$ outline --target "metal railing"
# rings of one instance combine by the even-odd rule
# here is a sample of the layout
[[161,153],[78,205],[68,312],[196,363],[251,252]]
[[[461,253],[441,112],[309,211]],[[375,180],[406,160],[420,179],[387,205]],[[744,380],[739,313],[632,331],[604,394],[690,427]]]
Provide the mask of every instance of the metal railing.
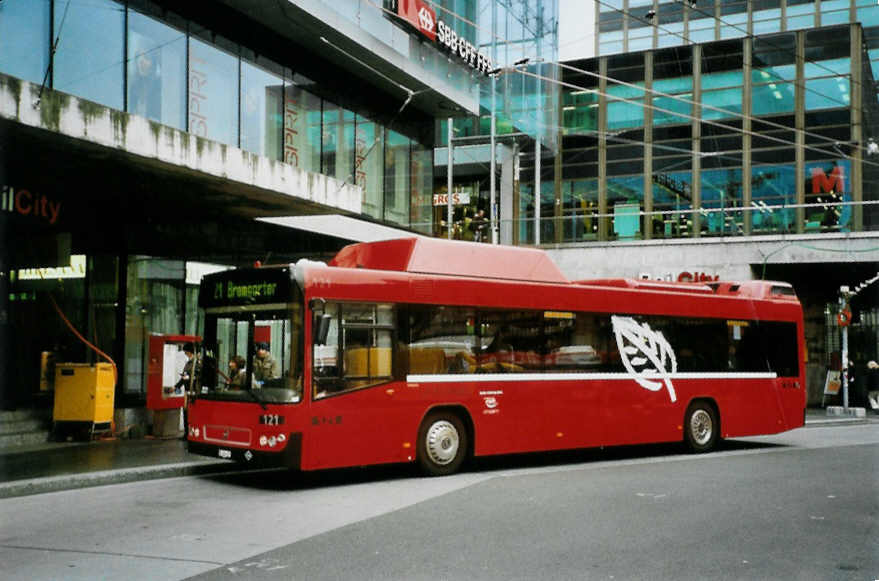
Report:
[[[507,219],[499,220],[497,225],[501,240],[512,240],[514,244],[527,245],[535,243],[535,224],[540,223],[540,240],[542,244],[569,243],[596,241],[632,241],[654,239],[684,239],[698,237],[736,237],[768,235],[865,231],[879,231],[879,200],[872,201],[794,204],[770,204],[760,201],[748,207],[730,206],[715,208],[685,209],[664,208],[646,212],[636,204],[620,204],[611,212],[564,210],[561,216],[542,216],[537,220],[532,214],[515,220]],[[473,227],[469,217],[453,221],[453,239],[486,242],[491,242],[490,226],[481,230]],[[433,225],[433,236],[447,237],[445,219]],[[412,228],[425,232],[430,231],[426,224],[412,224]]]

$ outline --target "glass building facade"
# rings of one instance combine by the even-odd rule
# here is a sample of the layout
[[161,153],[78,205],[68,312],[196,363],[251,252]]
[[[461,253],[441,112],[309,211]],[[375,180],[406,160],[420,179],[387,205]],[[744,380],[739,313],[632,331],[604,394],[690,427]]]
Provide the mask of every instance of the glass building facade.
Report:
[[708,0],[686,1],[646,0],[600,0],[595,2],[597,29],[595,48],[598,56],[739,38],[858,22],[866,29],[879,26],[879,6],[871,0]]
[[874,177],[879,163],[868,150],[869,138],[879,133],[874,80],[859,25],[842,25],[628,53],[563,64],[561,172],[556,177],[556,242],[849,231],[878,228],[875,206],[879,193]]
[[[195,3],[141,0],[5,0],[0,3],[0,73],[5,87],[17,86],[16,79],[44,88],[42,114],[52,116],[50,93],[77,96],[83,118],[97,110],[92,103],[109,108],[114,119],[126,119],[125,113],[148,119],[154,135],[176,135],[165,127],[188,133],[200,149],[205,140],[362,187],[362,216],[368,219],[432,234],[434,116],[413,104],[401,116],[398,111],[405,95],[397,103],[385,104],[378,74],[351,87],[343,68],[308,75],[304,61],[328,57],[317,35],[308,46],[286,37],[256,38],[269,29],[263,21],[203,15]],[[199,334],[202,317],[196,305],[196,288],[203,270],[253,262],[252,250],[264,256],[329,256],[347,241],[302,230],[292,234],[230,214],[217,197],[204,202],[209,215],[199,216],[200,195],[210,189],[190,169],[115,157],[123,171],[168,190],[162,194],[189,204],[179,215],[134,216],[112,215],[109,207],[131,209],[137,204],[104,205],[100,201],[153,193],[103,179],[111,164],[88,157],[100,146],[87,141],[67,161],[60,137],[43,130],[38,137],[54,147],[44,157],[58,166],[81,162],[95,165],[84,171],[93,181],[66,180],[40,168],[20,167],[14,174],[0,162],[0,182],[5,201],[17,190],[39,193],[63,203],[65,220],[78,207],[117,227],[90,241],[69,221],[39,230],[20,216],[0,215],[0,270],[4,283],[0,306],[0,357],[19,362],[0,382],[0,404],[5,408],[39,404],[40,354],[51,353],[59,361],[94,361],[95,355],[63,326],[49,300],[50,295],[74,326],[114,359],[118,367],[117,408],[142,406],[146,385],[148,339],[151,334]],[[439,79],[431,98],[436,103],[446,89],[473,96],[480,91],[469,68],[401,26],[379,1],[323,2],[329,18],[347,18],[361,32]],[[42,257],[30,258],[9,243],[12,231],[24,233],[30,240],[66,241],[72,266],[55,268]],[[259,211],[261,202],[225,183],[224,201]],[[462,13],[461,32],[475,15],[477,2],[460,0],[444,3],[446,9]],[[249,3],[209,2],[212,11],[243,14],[254,8]],[[294,12],[286,3],[267,3],[265,9]],[[126,230],[126,223],[147,221],[144,231]],[[116,152],[103,152],[94,157],[111,158]],[[236,250],[237,241],[245,242],[247,250]],[[467,36],[476,43],[475,27]]]
[[[196,23],[145,2],[119,2],[112,0],[7,0],[0,4],[0,72],[75,96],[261,156],[358,185],[364,188],[363,211],[369,217],[430,232],[431,222],[425,219],[431,202],[432,143],[419,135],[405,135],[402,129],[365,111],[351,111],[335,102],[315,82],[294,70],[290,63],[271,60]],[[391,26],[379,6],[356,4],[359,23],[371,32],[378,25]],[[443,71],[464,70],[442,57]],[[442,53],[431,48],[432,62]],[[52,39],[58,39],[55,53],[51,52]],[[457,84],[469,86],[469,76]]]
[[[539,144],[541,159],[546,161],[541,173],[551,179],[556,151],[560,118],[557,105],[560,93],[558,59],[558,0],[478,0],[470,2],[452,0],[443,4],[450,6],[471,5],[472,9],[458,14],[476,14],[475,27],[464,21],[460,30],[485,54],[489,55],[495,67],[493,74],[472,79],[479,92],[480,116],[454,118],[452,122],[453,147],[464,147],[463,164],[475,164],[487,169],[486,155],[494,121],[494,135],[498,143],[515,148],[516,156],[533,162]],[[475,175],[457,170],[453,188],[468,200],[455,206],[453,238],[487,241],[492,237],[479,235],[470,223],[480,210],[490,216],[490,177],[482,170]],[[533,187],[522,182],[518,189],[517,204],[505,212],[495,207],[500,223],[511,225],[516,222],[526,229],[530,226],[526,219],[534,216]],[[445,206],[434,208],[434,231],[439,235],[447,235]],[[448,143],[447,119],[438,119],[436,133],[436,146],[444,148]],[[543,204],[552,212],[552,186],[542,194]],[[441,194],[447,190],[447,182],[439,175],[434,190]],[[467,150],[472,143],[484,151]]]

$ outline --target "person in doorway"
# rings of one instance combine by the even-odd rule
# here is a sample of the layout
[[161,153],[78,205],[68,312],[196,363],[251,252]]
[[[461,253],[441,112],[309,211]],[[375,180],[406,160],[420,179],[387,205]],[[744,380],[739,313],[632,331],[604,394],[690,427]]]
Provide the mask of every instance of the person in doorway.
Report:
[[280,372],[278,364],[269,351],[269,344],[265,342],[259,342],[255,344],[256,352],[253,363],[253,373],[254,381],[259,383],[256,385],[261,385],[264,381],[280,377]]
[[183,419],[184,431],[181,439],[186,439],[188,431],[188,406],[195,394],[198,376],[200,370],[199,361],[195,354],[195,345],[191,342],[185,342],[182,349],[187,358],[186,362],[181,373],[181,377],[175,387],[182,388],[184,396],[183,413]]
[[480,209],[472,219],[470,224],[470,228],[474,234],[474,241],[478,242],[482,242],[485,240],[487,225],[488,227],[488,221],[485,215],[485,210]]
[[180,375],[180,379],[174,387],[183,388],[184,393],[194,389],[195,381],[198,371],[197,359],[195,355],[195,348],[193,342],[188,342],[183,345],[182,350],[186,356],[187,360]]
[[867,362],[867,368],[865,376],[865,390],[867,394],[867,404],[874,414],[879,414],[879,364],[874,360]]
[[227,389],[236,390],[240,390],[244,388],[245,382],[245,361],[243,357],[236,355],[229,360],[229,373],[227,383]]

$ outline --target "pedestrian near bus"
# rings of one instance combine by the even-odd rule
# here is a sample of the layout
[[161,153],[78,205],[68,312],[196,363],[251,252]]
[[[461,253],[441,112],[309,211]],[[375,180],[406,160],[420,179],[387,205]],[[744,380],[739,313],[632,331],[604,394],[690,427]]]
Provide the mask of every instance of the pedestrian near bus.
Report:
[[867,403],[869,407],[875,414],[879,414],[879,364],[874,360],[867,362],[867,368],[865,376],[865,390],[867,394]]
[[180,378],[175,387],[183,389],[184,398],[184,402],[182,410],[183,415],[184,433],[181,439],[186,439],[186,435],[188,431],[188,408],[196,392],[198,384],[198,377],[201,371],[201,363],[196,353],[195,343],[187,342],[182,346],[182,350],[187,358],[186,362],[181,373]]

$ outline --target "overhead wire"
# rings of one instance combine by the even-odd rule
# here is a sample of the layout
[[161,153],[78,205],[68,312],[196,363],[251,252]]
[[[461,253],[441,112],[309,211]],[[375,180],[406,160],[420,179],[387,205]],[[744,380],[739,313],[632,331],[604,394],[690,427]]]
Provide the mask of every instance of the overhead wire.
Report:
[[[705,109],[713,110],[731,116],[768,126],[787,131],[799,131],[802,135],[827,142],[832,148],[842,145],[849,147],[854,147],[869,154],[869,150],[861,144],[850,141],[840,143],[839,141],[827,136],[776,123],[767,119],[746,115],[726,109],[690,100],[680,96],[638,86],[609,76],[587,71],[559,62],[558,66],[606,80],[618,85],[623,85],[653,94],[657,96],[676,100]],[[603,0],[595,0],[597,4],[606,6],[628,17],[678,37],[689,43],[689,39],[684,35],[668,29],[645,19],[634,16],[628,11],[617,7]],[[852,158],[848,155],[838,150],[833,151],[821,150],[805,144],[804,147],[831,157]],[[787,145],[798,146],[795,142],[787,141],[776,137],[750,132],[752,136],[761,137]],[[711,17],[724,24],[745,32],[745,37],[753,39],[758,37],[711,14]],[[804,60],[825,69],[836,77],[846,77],[818,62],[811,59]],[[440,7],[443,11],[479,29],[479,26],[448,9]],[[678,2],[704,15],[710,14],[698,9],[689,1],[678,0]],[[694,117],[658,108],[652,107],[656,111],[669,113],[694,120]],[[743,129],[718,124],[705,120],[710,125],[716,125],[723,128],[746,133]],[[608,98],[612,99],[616,102],[620,101],[645,106],[645,104],[631,101],[604,94]],[[553,82],[554,79],[514,69],[511,70]],[[843,107],[850,108],[852,104],[834,99],[830,99]],[[826,99],[827,96],[804,86],[804,90],[820,94]],[[864,163],[878,165],[864,159]],[[581,88],[581,90],[593,91],[588,88]],[[789,52],[780,47],[776,47],[785,52]],[[437,5],[429,0],[427,2],[433,5]],[[784,79],[778,79],[780,83]],[[594,37],[594,33],[589,35]]]
[[[832,146],[841,144],[832,138],[812,132],[801,130],[766,119],[743,114],[733,110],[718,107],[695,101],[679,95],[671,94],[644,87],[618,79],[562,63],[557,63],[560,68],[580,73],[610,82],[614,84],[636,89],[652,95],[675,100],[694,106],[722,113],[728,116],[735,117],[786,131],[798,131],[807,136],[826,141]],[[844,145],[854,145],[847,142]],[[617,100],[616,96],[610,98]]]
[[[697,121],[704,124],[721,128],[733,133],[741,133],[789,146],[797,147],[798,143],[772,135],[763,134],[750,130],[725,124],[718,121],[703,119],[683,112],[670,110],[640,101],[615,96],[596,88],[586,87],[528,71],[519,69],[514,69],[518,74],[535,78],[543,81],[579,91],[588,91],[605,97],[617,102],[621,102],[692,121]],[[804,149],[816,152],[830,158],[850,158],[840,151],[832,151],[807,144],[802,144]],[[870,161],[865,158],[861,162],[879,168],[879,163]],[[756,122],[764,122],[758,118],[753,118]],[[786,130],[793,130],[793,128],[781,126]]]
[[[771,35],[767,35],[761,36],[748,32],[746,28],[742,28],[737,24],[728,22],[716,14],[705,11],[699,8],[697,2],[690,2],[686,0],[676,0],[674,2],[687,6],[692,10],[717,21],[721,24],[727,27],[732,28],[744,33],[744,36],[738,38],[743,38],[758,39],[781,52],[792,55],[797,58],[796,54],[771,42]],[[804,62],[808,62],[826,70],[833,76],[840,76],[838,72],[831,69],[820,62],[812,59],[804,58]]]

